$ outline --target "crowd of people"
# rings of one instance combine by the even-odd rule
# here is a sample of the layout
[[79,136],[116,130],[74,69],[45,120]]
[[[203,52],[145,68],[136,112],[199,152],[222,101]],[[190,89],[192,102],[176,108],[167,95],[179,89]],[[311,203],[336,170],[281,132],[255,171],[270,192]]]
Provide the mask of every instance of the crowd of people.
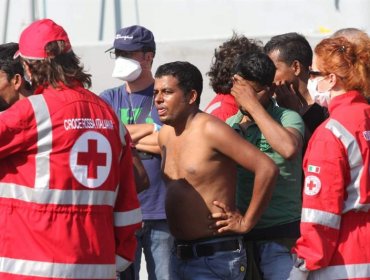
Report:
[[245,279],[249,280],[370,279],[370,140],[370,37],[357,28],[341,29],[312,48],[304,36],[294,32],[273,36],[266,44],[236,33],[216,48],[208,75],[216,97],[203,110],[200,105],[204,77],[197,67],[188,61],[171,61],[159,66],[153,74],[152,65],[157,50],[153,33],[143,26],[135,25],[118,29],[111,48],[106,51],[115,62],[111,76],[123,81],[120,86],[95,93],[89,91],[91,76],[84,69],[63,27],[48,19],[41,19],[30,24],[20,35],[19,42],[0,45],[0,224],[0,280],[70,279],[138,280],[143,256],[149,280]]

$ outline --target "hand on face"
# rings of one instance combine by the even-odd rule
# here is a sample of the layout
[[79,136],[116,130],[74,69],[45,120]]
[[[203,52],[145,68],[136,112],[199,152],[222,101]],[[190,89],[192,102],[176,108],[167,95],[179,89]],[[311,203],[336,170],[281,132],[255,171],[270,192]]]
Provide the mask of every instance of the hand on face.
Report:
[[304,106],[305,101],[299,92],[295,90],[293,84],[285,81],[280,81],[274,84],[274,96],[279,106],[287,108],[293,110],[297,112],[300,112]]
[[235,97],[236,102],[245,110],[248,111],[252,109],[255,105],[260,103],[260,99],[266,94],[268,94],[268,88],[254,88],[251,83],[243,78],[239,75],[235,74],[233,77],[233,86],[231,90],[231,94]]

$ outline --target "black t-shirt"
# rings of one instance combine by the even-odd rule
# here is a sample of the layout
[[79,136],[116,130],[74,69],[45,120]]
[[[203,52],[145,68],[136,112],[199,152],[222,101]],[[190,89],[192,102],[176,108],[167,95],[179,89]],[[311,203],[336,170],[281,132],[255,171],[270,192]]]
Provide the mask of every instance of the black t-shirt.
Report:
[[321,106],[316,103],[314,103],[305,113],[302,117],[310,135],[314,132],[314,131],[324,120],[328,118],[328,112],[327,108]]

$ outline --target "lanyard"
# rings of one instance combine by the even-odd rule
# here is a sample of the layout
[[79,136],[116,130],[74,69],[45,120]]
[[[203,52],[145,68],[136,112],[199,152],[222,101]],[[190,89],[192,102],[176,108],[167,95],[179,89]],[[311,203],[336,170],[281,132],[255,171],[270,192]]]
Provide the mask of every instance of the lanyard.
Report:
[[126,93],[128,94],[129,112],[129,124],[146,123],[146,118],[151,115],[152,110],[154,105],[154,97],[152,94],[151,98],[149,110],[148,111],[148,106],[145,106],[145,101],[147,100],[146,98],[142,98],[142,99],[139,106],[135,108],[133,107],[132,94],[133,93]]

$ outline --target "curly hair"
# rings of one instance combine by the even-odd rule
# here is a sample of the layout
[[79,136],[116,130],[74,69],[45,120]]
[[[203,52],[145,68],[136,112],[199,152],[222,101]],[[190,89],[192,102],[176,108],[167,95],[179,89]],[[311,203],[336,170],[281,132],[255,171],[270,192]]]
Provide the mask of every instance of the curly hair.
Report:
[[60,82],[71,88],[77,81],[81,83],[87,88],[91,87],[91,75],[84,72],[83,66],[81,65],[79,59],[72,50],[65,52],[65,41],[54,41],[47,44],[46,49],[48,56],[46,59],[38,60],[34,60],[22,58],[28,65],[32,74],[32,82],[34,86],[48,84],[55,88],[60,87]]
[[213,60],[210,69],[207,73],[210,79],[210,85],[217,94],[230,94],[231,89],[232,85],[231,78],[232,74],[231,72],[237,58],[241,55],[250,52],[263,52],[262,42],[258,40],[249,39],[242,35],[238,35],[237,33],[233,32],[232,38],[225,42],[217,48],[215,50]]

